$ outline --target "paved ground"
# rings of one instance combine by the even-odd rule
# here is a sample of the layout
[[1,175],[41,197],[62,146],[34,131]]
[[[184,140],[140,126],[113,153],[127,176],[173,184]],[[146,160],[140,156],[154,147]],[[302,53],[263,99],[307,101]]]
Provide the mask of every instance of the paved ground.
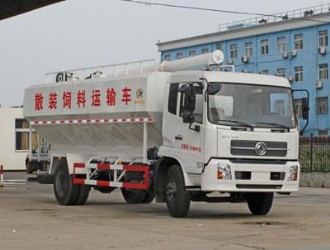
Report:
[[128,205],[124,203],[120,193],[116,191],[109,195],[93,191],[86,205],[73,207],[60,206],[56,203],[51,185],[41,185],[34,182],[25,184],[23,174],[11,173],[5,176],[6,183],[4,188],[0,189],[0,249],[22,249],[26,250],[43,249],[84,249],[88,250],[109,249],[187,249],[191,250],[212,249],[236,249],[240,250],[257,249],[306,249],[321,250],[330,249],[330,189],[321,189],[303,188],[297,193],[288,197],[276,196],[274,206],[270,214],[265,217],[251,216],[245,204],[217,204],[193,203],[188,217],[184,219],[175,219],[168,216],[165,205],[153,203],[148,205]]

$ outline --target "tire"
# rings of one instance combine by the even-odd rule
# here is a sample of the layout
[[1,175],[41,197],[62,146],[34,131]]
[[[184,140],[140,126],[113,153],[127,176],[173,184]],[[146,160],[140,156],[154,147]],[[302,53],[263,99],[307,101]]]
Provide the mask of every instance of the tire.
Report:
[[32,168],[31,170],[32,166],[32,163],[27,160],[26,161],[26,170],[27,174],[32,174],[33,172]]
[[78,188],[78,192],[77,199],[74,204],[77,205],[82,205],[86,203],[89,196],[90,188],[91,190],[90,186],[83,185],[79,185]]
[[167,207],[169,214],[173,217],[177,217],[181,218],[185,217],[188,213],[190,206],[190,193],[185,190],[184,179],[179,165],[172,165],[169,169],[167,173],[166,188],[166,201]]
[[54,181],[54,193],[57,200],[59,204],[64,205],[75,205],[78,199],[79,186],[73,184],[71,175],[70,175],[66,166],[58,166],[55,172]]
[[39,173],[37,176],[37,182],[41,184],[52,184],[54,183],[54,179],[52,175],[50,175],[47,173]]
[[147,204],[151,203],[154,199],[155,197],[155,193],[153,187],[152,189],[147,191],[143,200],[142,203]]
[[266,215],[271,210],[273,202],[273,193],[250,193],[247,198],[247,202],[250,212],[254,215]]
[[144,200],[146,196],[146,191],[144,190],[135,190],[131,189],[121,188],[121,190],[124,200],[129,204],[136,204],[143,203]]

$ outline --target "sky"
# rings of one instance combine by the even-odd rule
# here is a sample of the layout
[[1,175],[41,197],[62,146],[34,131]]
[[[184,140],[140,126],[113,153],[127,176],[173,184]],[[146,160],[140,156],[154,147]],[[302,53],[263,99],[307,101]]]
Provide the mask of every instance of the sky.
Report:
[[[157,49],[156,43],[194,36],[217,32],[219,24],[255,17],[251,15],[241,15],[145,5],[141,5],[118,0],[68,0],[63,2],[0,21],[0,106],[5,107],[22,105],[24,89],[31,85],[43,83],[45,73],[60,70],[110,64],[147,59],[160,59],[160,54]],[[170,4],[244,12],[271,14],[305,8],[330,3],[330,0],[199,0],[144,0],[149,2]]]

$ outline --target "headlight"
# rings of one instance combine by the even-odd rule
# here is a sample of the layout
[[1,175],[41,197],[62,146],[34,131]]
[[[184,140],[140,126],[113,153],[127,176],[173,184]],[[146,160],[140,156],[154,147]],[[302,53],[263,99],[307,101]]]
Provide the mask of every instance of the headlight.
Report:
[[299,167],[297,166],[291,166],[289,169],[288,175],[287,177],[287,181],[297,181],[298,179],[298,171]]
[[226,180],[232,180],[231,168],[230,165],[226,164],[222,164],[220,163],[218,164],[217,165],[217,179]]

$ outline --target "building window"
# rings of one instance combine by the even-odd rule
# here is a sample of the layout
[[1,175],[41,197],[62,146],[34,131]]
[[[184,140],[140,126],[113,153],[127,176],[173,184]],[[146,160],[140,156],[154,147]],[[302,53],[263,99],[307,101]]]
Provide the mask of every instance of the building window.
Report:
[[261,55],[265,55],[269,54],[269,41],[267,38],[266,40],[262,40],[261,43]]
[[303,80],[303,66],[299,66],[294,68],[295,72],[295,82],[302,82]]
[[324,47],[328,45],[328,31],[326,30],[323,30],[319,31],[319,45],[320,47]]
[[285,114],[285,105],[284,100],[276,100],[274,104],[275,104],[275,111],[276,113],[281,115],[284,116]]
[[286,38],[284,37],[278,37],[277,40],[278,47],[278,51],[279,53],[283,53],[287,51]]
[[230,47],[230,58],[233,58],[231,59],[236,58],[237,58],[237,44],[231,44]]
[[216,50],[222,50],[222,43],[221,42],[217,42],[216,45]]
[[253,54],[253,46],[252,42],[249,42],[245,43],[245,51],[246,51],[245,55],[249,57],[251,57]]
[[294,48],[297,50],[299,50],[303,49],[303,35],[301,34],[298,34],[294,35]]
[[[15,119],[15,134],[16,138],[15,149],[16,151],[20,151],[24,150],[25,151],[29,150],[29,123],[27,120],[23,119]],[[32,135],[32,147],[33,149],[37,147],[38,145],[38,134],[35,132],[33,132]]]
[[294,99],[294,110],[297,117],[297,118],[301,118],[302,116],[302,99]]
[[277,71],[276,75],[282,77],[286,77],[286,69],[284,68],[278,68]]
[[164,61],[170,61],[171,60],[171,56],[168,54],[166,55],[164,55]]
[[183,53],[182,52],[178,52],[176,55],[177,60],[178,59],[182,59],[183,57]]
[[268,75],[269,74],[269,70],[266,69],[264,70],[259,71],[259,74],[263,74]]
[[191,50],[191,52],[190,50],[188,54],[189,56],[190,57],[196,56],[194,55],[196,54],[195,50]]
[[209,49],[208,48],[204,48],[203,50],[202,48],[202,54],[208,53],[209,51]]
[[328,97],[317,97],[316,100],[316,110],[317,108],[316,113],[319,114],[327,114],[328,112]]
[[327,136],[328,134],[328,130],[319,130],[318,133],[319,131],[319,136]]
[[328,79],[328,64],[326,63],[322,64],[319,64],[319,80],[324,80]]

